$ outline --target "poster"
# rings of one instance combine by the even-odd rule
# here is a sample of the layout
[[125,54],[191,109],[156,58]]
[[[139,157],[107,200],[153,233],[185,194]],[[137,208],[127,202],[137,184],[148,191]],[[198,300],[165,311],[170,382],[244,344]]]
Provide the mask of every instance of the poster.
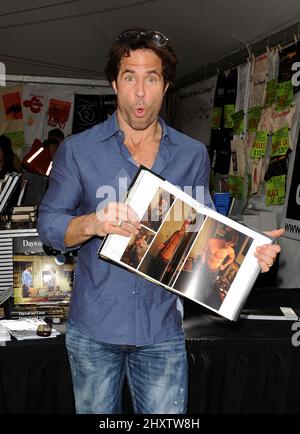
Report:
[[78,133],[85,130],[90,128],[95,125],[100,121],[101,117],[101,95],[95,95],[75,94],[73,123],[72,132],[73,134]]
[[70,92],[63,92],[63,90],[58,93],[50,90],[49,91],[47,106],[46,117],[44,121],[44,137],[45,139],[48,135],[49,130],[56,128],[60,129],[64,134],[65,138],[72,133],[73,116],[74,102],[74,94]]
[[217,77],[215,76],[180,90],[178,106],[175,119],[174,128],[194,138],[199,140],[207,146],[209,146],[210,142],[212,111]]
[[43,125],[44,119],[46,115],[47,95],[47,87],[28,84],[24,86],[22,94],[22,106],[24,122],[24,138],[26,144],[32,144],[35,139],[43,140]]
[[21,101],[21,85],[15,85],[7,87],[3,88],[0,88],[0,133],[9,136],[11,139],[14,150],[15,150],[22,146],[24,142],[23,129],[23,117]]

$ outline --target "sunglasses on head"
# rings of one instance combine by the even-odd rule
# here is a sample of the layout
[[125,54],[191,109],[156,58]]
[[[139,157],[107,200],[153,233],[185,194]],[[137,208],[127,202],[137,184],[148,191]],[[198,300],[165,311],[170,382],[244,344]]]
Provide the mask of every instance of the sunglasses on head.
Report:
[[154,44],[160,47],[166,45],[169,39],[163,34],[157,31],[145,31],[128,30],[130,31],[125,31],[120,34],[117,38],[117,41],[123,44],[142,38],[147,40],[151,40]]

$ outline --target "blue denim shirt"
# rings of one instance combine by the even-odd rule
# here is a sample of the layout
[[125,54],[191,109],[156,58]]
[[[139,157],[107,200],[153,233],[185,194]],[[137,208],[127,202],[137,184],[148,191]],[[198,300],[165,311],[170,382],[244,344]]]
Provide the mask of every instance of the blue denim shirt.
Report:
[[[78,249],[78,258],[69,317],[74,321],[81,332],[96,340],[113,344],[148,345],[162,342],[180,332],[182,325],[182,316],[177,303],[178,299],[177,295],[125,269],[99,258],[97,254],[101,239],[95,236]],[[66,250],[64,243],[64,234],[71,219],[76,216],[94,212],[103,198],[99,198],[99,187],[104,186],[111,191],[119,189],[119,178],[126,178],[129,184],[139,168],[124,144],[124,135],[119,126],[114,113],[107,121],[81,133],[67,138],[56,153],[48,189],[39,208],[38,231],[41,239],[45,244],[62,251]],[[210,164],[205,146],[167,126],[161,118],[162,134],[159,150],[152,171],[178,186],[193,186],[193,195],[197,185],[205,187],[205,205],[212,206],[208,189]],[[117,190],[116,201],[120,198]]]

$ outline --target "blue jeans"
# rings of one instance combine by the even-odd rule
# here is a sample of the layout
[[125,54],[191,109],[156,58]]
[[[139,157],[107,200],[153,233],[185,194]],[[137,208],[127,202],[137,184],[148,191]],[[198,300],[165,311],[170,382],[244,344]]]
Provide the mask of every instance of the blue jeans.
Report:
[[138,346],[118,345],[102,343],[89,338],[77,330],[73,323],[69,322],[66,335],[66,342],[71,368],[77,413],[87,413],[106,414],[121,413],[121,403],[123,382],[126,375],[132,401],[133,408],[135,413],[150,414],[185,414],[187,405],[187,389],[188,369],[184,337],[182,333],[162,343],[146,346]]

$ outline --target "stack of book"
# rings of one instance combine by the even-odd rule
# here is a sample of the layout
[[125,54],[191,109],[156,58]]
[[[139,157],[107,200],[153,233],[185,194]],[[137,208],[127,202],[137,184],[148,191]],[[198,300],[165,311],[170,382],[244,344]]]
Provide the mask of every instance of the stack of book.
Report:
[[66,303],[62,302],[58,304],[45,303],[38,305],[39,304],[16,305],[12,306],[9,313],[11,319],[18,319],[35,317],[42,318],[49,318],[51,319],[58,318],[61,320],[68,320],[69,303],[65,302]]
[[10,216],[11,222],[18,223],[30,222],[34,223],[36,221],[37,213],[37,206],[35,205],[31,205],[27,206],[14,206],[12,209],[11,218]]
[[4,183],[2,183],[2,188],[0,194],[0,214],[3,214],[5,211],[9,202],[9,201],[13,194],[20,179],[21,179],[22,175],[17,173],[13,172],[6,177]]

